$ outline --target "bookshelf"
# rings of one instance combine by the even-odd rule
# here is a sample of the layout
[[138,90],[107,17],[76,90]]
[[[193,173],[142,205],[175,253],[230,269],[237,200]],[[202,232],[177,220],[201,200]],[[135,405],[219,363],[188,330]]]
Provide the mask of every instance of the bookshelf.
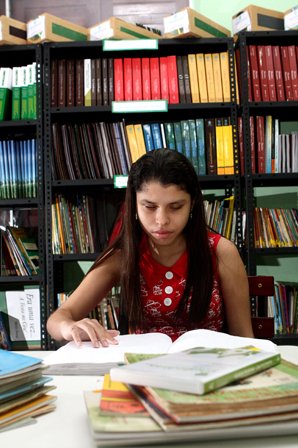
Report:
[[[97,252],[91,253],[61,254],[53,252],[52,237],[53,228],[52,215],[52,204],[56,193],[71,194],[84,191],[92,196],[102,197],[110,209],[106,217],[106,227],[110,229],[116,216],[113,212],[124,198],[124,190],[114,188],[112,176],[106,175],[99,179],[86,176],[70,180],[68,173],[63,180],[59,176],[53,177],[53,164],[55,157],[52,150],[55,145],[52,129],[54,124],[60,133],[63,124],[77,126],[98,121],[113,124],[124,120],[125,125],[162,123],[188,120],[229,117],[232,127],[233,155],[235,167],[234,174],[198,174],[203,191],[220,189],[224,198],[234,194],[236,211],[235,230],[238,247],[242,250],[242,219],[240,177],[237,144],[237,120],[236,89],[234,71],[234,52],[232,39],[179,39],[167,40],[159,39],[155,49],[144,49],[140,51],[129,50],[123,51],[114,47],[113,51],[104,52],[104,43],[98,42],[48,43],[44,44],[44,56],[45,78],[44,89],[45,111],[45,188],[47,273],[48,291],[48,314],[57,307],[56,295],[63,286],[63,271],[67,263],[73,261],[94,260]],[[142,109],[143,103],[135,103],[128,101],[124,105],[109,99],[103,100],[103,91],[100,104],[87,106],[81,105],[68,105],[58,106],[57,100],[53,100],[52,90],[58,88],[57,99],[61,94],[61,87],[56,79],[57,73],[53,67],[60,65],[60,60],[67,57],[71,60],[86,59],[119,59],[140,57],[152,59],[176,56],[186,59],[188,54],[220,53],[225,52],[228,56],[228,72],[230,80],[230,101],[196,103],[189,100],[169,102],[165,111],[158,110],[159,102],[151,101]],[[121,170],[112,174],[125,174]],[[108,233],[106,233],[103,243],[107,240]],[[121,113],[118,106],[122,106]],[[117,95],[116,90],[112,94]]]
[[[12,120],[11,110],[8,110],[6,115],[0,123],[0,131],[2,147],[2,167],[7,168],[2,179],[0,204],[1,214],[1,269],[0,282],[1,308],[4,314],[4,319],[8,332],[13,339],[11,344],[13,349],[44,349],[48,346],[45,327],[47,318],[46,301],[45,261],[44,256],[44,192],[42,134],[42,104],[41,83],[42,61],[42,48],[38,46],[28,45],[24,46],[0,46],[0,67],[26,67],[36,62],[36,117],[17,119]],[[18,272],[13,269],[6,270],[6,265],[4,234],[7,235],[7,225],[14,227],[34,228],[34,237],[38,247],[38,268],[37,273],[30,269],[25,272]],[[39,289],[39,297],[34,294],[34,304],[32,310],[34,316],[32,322],[34,327],[28,342],[24,342],[22,331],[26,332],[25,326],[12,331],[13,322],[8,323],[7,309],[14,310],[11,316],[19,316],[21,300],[25,307],[25,312],[30,306],[30,293],[28,289]],[[32,181],[31,191],[23,170],[29,167],[28,159],[31,149],[31,171],[35,172]],[[13,165],[21,159],[21,170],[16,172],[21,176],[17,178],[12,169]],[[6,294],[13,291],[22,291],[14,293],[8,302]],[[9,99],[9,109],[11,105],[11,99]],[[28,142],[33,142],[30,147]],[[21,295],[26,292],[25,297]],[[7,160],[5,157],[6,150]]]
[[[259,136],[256,129],[257,124],[256,117],[264,117],[265,134],[266,136],[266,117],[271,116],[274,123],[277,119],[279,135],[283,133],[284,122],[287,127],[293,130],[297,129],[295,111],[298,105],[297,97],[287,98],[284,68],[282,64],[283,98],[282,92],[278,94],[279,85],[276,71],[274,72],[276,97],[271,95],[264,98],[261,85],[263,81],[260,71],[260,63],[258,58],[259,70],[259,80],[260,98],[256,102],[254,88],[259,89],[255,85],[252,76],[252,66],[250,48],[256,47],[258,53],[258,47],[274,49],[278,48],[280,52],[283,47],[297,46],[297,31],[273,32],[246,32],[239,34],[238,47],[240,51],[240,70],[242,82],[241,91],[241,99],[243,126],[244,162],[245,167],[244,180],[245,200],[245,207],[247,218],[247,270],[249,275],[257,275],[258,265],[261,258],[274,257],[276,261],[281,258],[297,259],[298,246],[279,247],[256,247],[256,232],[254,211],[256,207],[262,207],[262,202],[258,196],[260,189],[269,191],[272,198],[271,207],[285,208],[286,193],[280,195],[282,199],[278,199],[278,193],[282,192],[286,187],[291,187],[297,195],[297,169],[285,165],[274,170],[260,169],[261,165],[258,166],[260,145],[258,146]],[[275,341],[280,344],[298,344],[297,333],[288,335],[275,335]],[[255,121],[256,144],[255,149],[256,159],[254,164],[251,148],[251,120]],[[289,207],[297,208],[297,202],[293,202]],[[271,81],[267,77],[267,84],[269,87]],[[270,62],[265,59],[266,63],[270,66]],[[277,62],[273,60],[275,69]],[[266,139],[264,144],[266,152]],[[275,145],[274,151],[278,150]],[[267,76],[269,74],[267,65]]]

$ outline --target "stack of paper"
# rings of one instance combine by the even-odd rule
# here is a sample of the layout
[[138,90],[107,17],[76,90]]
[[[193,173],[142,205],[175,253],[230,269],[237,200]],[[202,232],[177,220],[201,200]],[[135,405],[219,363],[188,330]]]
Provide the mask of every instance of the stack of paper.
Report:
[[31,423],[35,421],[33,417],[52,411],[55,407],[54,402],[56,397],[47,393],[56,387],[44,385],[53,378],[43,375],[43,367],[41,359],[4,350],[0,350],[0,432],[4,430]]

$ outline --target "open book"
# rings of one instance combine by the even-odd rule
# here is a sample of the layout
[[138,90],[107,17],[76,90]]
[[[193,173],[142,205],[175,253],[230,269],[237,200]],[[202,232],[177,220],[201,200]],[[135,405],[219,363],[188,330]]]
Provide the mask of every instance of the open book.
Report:
[[125,353],[158,354],[162,354],[179,352],[196,347],[210,347],[233,348],[253,345],[266,351],[277,353],[278,351],[277,346],[272,342],[268,340],[239,337],[213,331],[209,330],[198,329],[187,332],[182,335],[173,343],[170,337],[161,333],[154,333],[123,335],[117,337],[119,344],[106,347],[94,348],[90,342],[83,342],[79,347],[72,341],[47,356],[44,360],[47,374],[66,375],[102,375],[109,372],[112,367],[124,364],[125,357]]

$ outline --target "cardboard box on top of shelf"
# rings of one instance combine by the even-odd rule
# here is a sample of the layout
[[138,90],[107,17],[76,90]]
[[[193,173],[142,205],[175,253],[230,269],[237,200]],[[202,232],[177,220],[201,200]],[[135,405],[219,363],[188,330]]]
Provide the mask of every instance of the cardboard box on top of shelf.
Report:
[[298,5],[296,6],[291,8],[284,13],[284,29],[287,30],[297,30],[298,28]]
[[232,30],[234,35],[238,34],[242,31],[265,31],[284,30],[284,13],[274,10],[259,7],[255,5],[248,5],[232,17]]
[[0,19],[0,45],[4,45],[27,44],[27,30],[26,23],[22,22],[6,16],[1,14]]
[[115,39],[156,39],[162,37],[156,33],[141,26],[127,22],[121,19],[114,17],[112,17],[107,20],[99,23],[89,28],[89,39],[92,40]]
[[164,38],[175,38],[198,37],[212,37],[219,38],[231,36],[231,32],[227,29],[203,15],[188,7],[170,16],[164,17]]
[[27,40],[31,43],[38,43],[46,41],[62,42],[69,41],[87,41],[89,36],[88,28],[83,27],[68,21],[47,13],[43,13],[36,18],[27,23]]

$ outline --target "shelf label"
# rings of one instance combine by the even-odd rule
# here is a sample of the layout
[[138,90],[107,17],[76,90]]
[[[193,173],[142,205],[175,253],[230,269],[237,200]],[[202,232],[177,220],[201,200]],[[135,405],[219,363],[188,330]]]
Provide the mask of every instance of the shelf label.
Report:
[[138,101],[112,101],[112,113],[129,113],[150,112],[168,112],[168,104],[167,100],[140,100]]
[[116,51],[121,50],[125,51],[130,50],[145,50],[158,49],[158,40],[156,39],[139,39],[131,40],[127,39],[123,39],[121,40],[104,40],[103,43],[103,51]]
[[114,175],[114,188],[125,188],[127,187],[128,175]]

